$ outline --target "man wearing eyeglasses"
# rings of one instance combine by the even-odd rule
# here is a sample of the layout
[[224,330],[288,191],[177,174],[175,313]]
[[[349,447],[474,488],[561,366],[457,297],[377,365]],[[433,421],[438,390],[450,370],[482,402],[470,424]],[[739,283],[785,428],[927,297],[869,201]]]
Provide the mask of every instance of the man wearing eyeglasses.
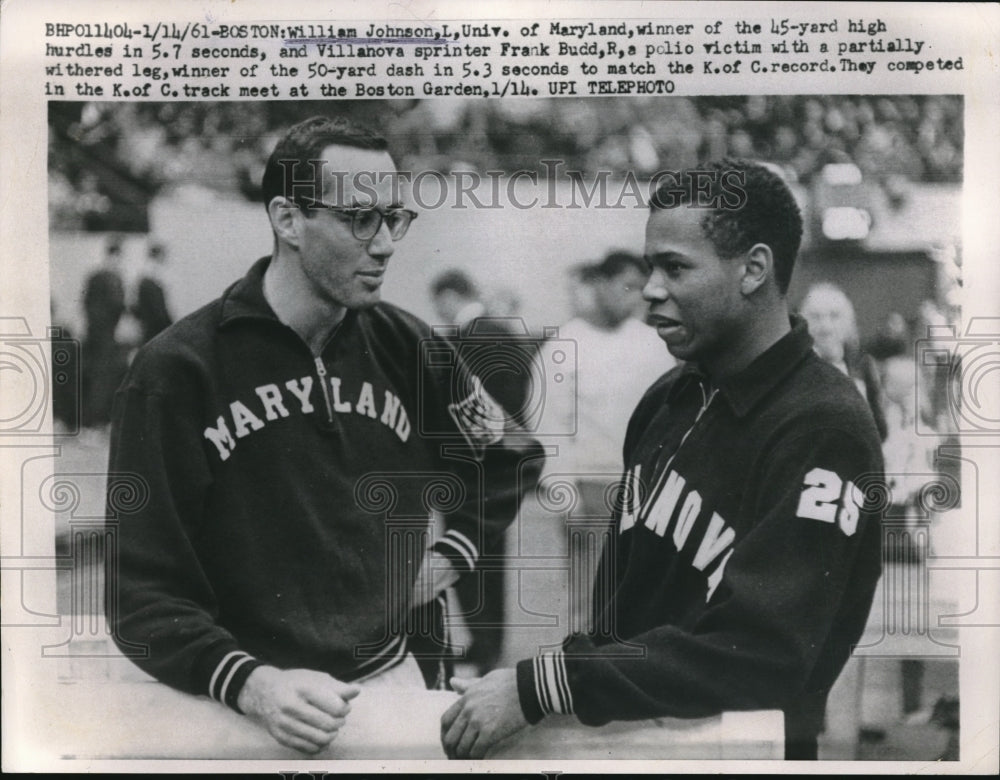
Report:
[[[290,128],[267,162],[261,188],[274,237],[273,251],[212,303],[170,327],[140,351],[116,398],[109,471],[138,473],[148,491],[134,512],[118,516],[119,556],[109,561],[109,620],[118,646],[149,674],[181,691],[210,697],[261,722],[280,743],[312,754],[327,746],[344,723],[352,700],[365,686],[424,686],[424,680],[407,646],[408,636],[425,634],[429,605],[478,559],[483,533],[495,533],[511,521],[524,489],[537,477],[541,448],[501,414],[445,344],[436,344],[424,322],[379,299],[389,259],[416,215],[401,204],[398,179],[385,139],[345,121],[315,118]],[[444,518],[428,548],[428,516]]]

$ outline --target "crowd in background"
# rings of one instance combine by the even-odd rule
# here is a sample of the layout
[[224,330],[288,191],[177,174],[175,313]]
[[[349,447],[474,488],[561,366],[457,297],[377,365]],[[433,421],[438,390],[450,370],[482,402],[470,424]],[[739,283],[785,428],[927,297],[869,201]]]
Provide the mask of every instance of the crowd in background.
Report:
[[[570,98],[505,101],[442,100],[346,101],[337,105],[337,111],[362,121],[377,120],[391,142],[400,170],[541,171],[544,158],[565,161],[564,170],[646,175],[728,155],[768,160],[783,167],[789,179],[807,182],[827,163],[854,162],[866,178],[892,188],[894,181],[955,182],[962,180],[963,104],[961,96],[885,96],[764,96],[578,99]],[[60,229],[110,229],[117,200],[147,198],[163,187],[193,183],[256,198],[265,159],[284,127],[330,107],[309,101],[193,103],[50,103],[49,186],[52,227]]]
[[166,248],[158,242],[148,244],[146,257],[135,278],[124,272],[121,243],[113,236],[106,247],[101,265],[90,272],[85,280],[81,298],[84,317],[82,333],[74,333],[62,323],[58,312],[53,312],[53,324],[59,328],[60,338],[78,338],[81,350],[72,359],[79,362],[77,366],[58,366],[60,370],[80,378],[78,387],[68,383],[54,384],[53,411],[56,424],[68,430],[105,430],[110,423],[114,396],[125,375],[136,350],[174,322],[166,290],[161,276],[166,257]]

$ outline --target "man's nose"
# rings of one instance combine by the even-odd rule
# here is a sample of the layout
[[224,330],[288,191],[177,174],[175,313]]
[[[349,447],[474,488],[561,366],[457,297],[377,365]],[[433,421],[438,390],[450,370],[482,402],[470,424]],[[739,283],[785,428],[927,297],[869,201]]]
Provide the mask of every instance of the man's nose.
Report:
[[642,290],[642,296],[645,301],[650,302],[657,302],[665,300],[668,296],[665,277],[662,271],[654,269],[651,273],[647,281]]
[[384,219],[377,232],[368,243],[368,253],[373,257],[384,259],[388,259],[394,251],[394,243],[387,225]]

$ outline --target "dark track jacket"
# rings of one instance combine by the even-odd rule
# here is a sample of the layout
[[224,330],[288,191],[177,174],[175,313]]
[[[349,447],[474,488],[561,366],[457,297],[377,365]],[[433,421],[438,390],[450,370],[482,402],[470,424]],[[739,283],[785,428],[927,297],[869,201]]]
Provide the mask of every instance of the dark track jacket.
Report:
[[658,717],[705,717],[732,710],[781,709],[786,713],[786,754],[793,757],[813,755],[828,693],[863,630],[881,570],[880,527],[875,505],[883,478],[879,437],[866,402],[846,376],[814,355],[803,321],[795,321],[793,330],[742,371],[712,390],[693,364],[669,372],[649,389],[631,418],[624,447],[625,477],[594,588],[594,627],[590,634],[567,637],[561,650],[518,663],[518,692],[526,718],[535,723],[548,712],[575,713],[584,724]]
[[116,642],[149,674],[181,690],[210,696],[233,707],[246,677],[259,663],[324,671],[345,681],[362,679],[398,663],[405,655],[408,601],[426,543],[430,513],[443,515],[445,530],[434,546],[466,571],[475,566],[485,533],[498,533],[513,519],[522,495],[536,481],[542,458],[540,445],[508,421],[459,364],[450,345],[431,338],[427,325],[389,303],[349,313],[317,359],[294,331],[279,321],[264,299],[261,280],[269,259],[263,259],[218,299],[169,328],[140,350],[115,400],[109,473],[133,475],[144,493],[114,519],[118,554],[109,558],[108,614]]

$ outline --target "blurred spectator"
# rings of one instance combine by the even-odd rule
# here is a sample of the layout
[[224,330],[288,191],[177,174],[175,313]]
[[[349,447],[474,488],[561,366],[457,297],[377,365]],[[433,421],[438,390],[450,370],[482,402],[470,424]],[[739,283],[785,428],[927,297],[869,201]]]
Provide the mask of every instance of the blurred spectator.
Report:
[[883,445],[887,483],[892,492],[892,515],[899,517],[919,517],[924,513],[918,510],[920,493],[926,484],[934,480],[936,472],[934,463],[939,438],[927,435],[927,429],[918,430],[919,403],[913,359],[907,355],[887,359],[885,369],[885,414],[889,433]]
[[917,400],[919,413],[925,426],[938,434],[932,462],[936,470],[954,485],[961,485],[961,442],[959,422],[963,413],[962,404],[976,401],[964,396],[962,375],[965,368],[961,356],[955,349],[954,333],[961,332],[957,322],[950,319],[935,301],[925,300],[920,306],[917,330],[918,337],[929,342],[923,352],[950,356],[947,360],[923,360],[918,368],[920,375]]
[[[471,369],[480,379],[486,392],[502,406],[506,413],[524,424],[529,406],[535,346],[522,322],[518,318],[489,316],[477,286],[463,271],[449,269],[431,282],[432,301],[440,323],[457,327],[457,335],[452,339]],[[482,676],[496,667],[502,649],[504,634],[505,571],[501,569],[484,569],[458,581],[455,590],[471,640],[464,660],[475,667],[475,675]],[[503,556],[505,552],[505,538],[484,539],[483,558]]]
[[[886,516],[905,520],[908,533],[889,535],[885,542],[885,561],[897,564],[918,563],[926,553],[915,537],[917,522],[926,516],[927,510],[921,506],[921,494],[927,485],[937,479],[936,453],[941,438],[928,434],[926,426],[918,430],[920,406],[914,361],[911,353],[888,357],[884,365],[884,400],[888,434],[883,444],[886,483],[891,492],[891,504]],[[902,713],[909,719],[926,722],[922,712],[924,663],[921,659],[905,659],[901,662],[902,700]]]
[[165,249],[162,244],[154,243],[149,246],[146,263],[140,275],[131,312],[140,325],[140,340],[138,346],[144,344],[173,322],[166,300],[166,295],[162,282],[162,268],[165,262]]
[[86,428],[100,428],[109,424],[114,395],[128,368],[128,348],[116,340],[115,333],[125,308],[125,296],[121,276],[113,269],[103,268],[91,274],[85,283],[84,300],[86,331],[81,348],[81,424]]
[[[593,285],[595,293],[595,325],[606,331],[621,327],[632,328],[644,318],[647,304],[641,295],[647,275],[643,261],[637,256],[628,252],[616,251],[608,254],[600,264],[595,267]],[[648,326],[637,332],[648,335],[654,331]],[[659,365],[661,360],[654,361]]]
[[102,260],[102,268],[119,275],[122,273],[124,264],[123,251],[120,235],[112,235],[107,242],[104,256]]
[[105,230],[109,228],[108,215],[112,207],[112,200],[101,192],[97,176],[92,171],[85,171],[79,181],[74,206],[81,216],[84,229],[94,231]]
[[571,318],[564,327],[574,328],[579,327],[575,321],[580,320],[591,325],[596,325],[597,311],[596,297],[594,286],[597,277],[596,266],[588,264],[577,264],[569,269],[567,273],[567,286]]
[[[573,378],[576,389],[576,436],[562,450],[552,466],[561,472],[570,471],[584,478],[592,476],[603,482],[616,481],[622,469],[621,450],[629,417],[645,390],[676,362],[665,349],[654,330],[638,319],[646,307],[641,295],[646,277],[641,258],[625,252],[611,252],[599,265],[576,271],[572,287],[577,297],[574,307],[583,311],[559,329],[559,338],[576,342],[577,362]],[[599,497],[595,494],[591,507],[598,515],[611,514],[604,504],[602,486]],[[586,292],[589,288],[592,304]],[[565,426],[574,427],[571,420]]]
[[[532,345],[522,321],[515,317],[493,316],[488,313],[480,291],[466,274],[458,270],[449,270],[438,276],[431,284],[432,302],[441,324],[458,326],[460,344],[474,336],[482,346],[476,348],[476,360],[483,365],[477,373],[487,391],[512,416],[524,424],[531,381],[530,365],[519,358],[535,359],[530,352],[524,352]],[[515,353],[504,348],[504,343],[513,341],[523,342]]]
[[486,300],[485,305],[486,312],[489,316],[510,318],[517,317],[521,309],[521,299],[517,292],[512,288],[504,286],[493,290]]
[[[924,421],[938,431],[943,433],[952,431],[955,427],[949,396],[949,382],[958,374],[951,362],[924,361],[928,364],[919,367],[922,374],[920,405],[920,412]],[[953,332],[946,316],[933,300],[924,300],[920,306],[916,331],[918,339],[940,342],[940,351],[947,353],[951,352]],[[952,358],[958,360],[957,355]]]
[[78,430],[80,422],[79,396],[80,388],[75,381],[80,371],[78,350],[73,348],[76,344],[70,328],[64,324],[55,301],[50,300],[50,309],[52,328],[50,332],[50,372],[52,396],[52,411],[55,433],[72,433]]
[[886,316],[885,320],[869,343],[867,349],[868,353],[879,363],[883,363],[890,358],[907,354],[912,351],[912,339],[906,319],[897,311],[891,311]]
[[852,378],[861,393],[867,400],[875,421],[880,437],[885,440],[887,432],[886,421],[882,406],[880,382],[877,367],[873,359],[859,348],[857,327],[853,305],[841,289],[832,283],[821,283],[813,286],[807,291],[800,308],[800,313],[808,323],[809,331],[814,340],[814,348],[818,355]]
[[[575,435],[559,445],[559,454],[546,464],[552,472],[574,475],[578,499],[572,515],[587,520],[610,518],[609,494],[620,478],[623,469],[622,452],[628,420],[643,394],[656,379],[676,364],[653,329],[637,318],[646,309],[641,294],[647,275],[640,257],[621,251],[609,253],[600,264],[575,267],[571,274],[572,307],[578,314],[559,329],[559,342],[576,342],[576,367],[564,365],[571,387],[575,388],[575,408],[545,410],[562,419],[556,425],[562,430],[576,430]],[[585,630],[590,617],[590,592],[571,593],[570,630]],[[570,550],[572,571],[585,571],[587,551],[577,544]]]
[[432,281],[431,288],[432,302],[440,322],[444,324],[463,326],[485,313],[485,307],[479,299],[479,293],[473,282],[464,272],[457,270],[450,270],[441,274]]

